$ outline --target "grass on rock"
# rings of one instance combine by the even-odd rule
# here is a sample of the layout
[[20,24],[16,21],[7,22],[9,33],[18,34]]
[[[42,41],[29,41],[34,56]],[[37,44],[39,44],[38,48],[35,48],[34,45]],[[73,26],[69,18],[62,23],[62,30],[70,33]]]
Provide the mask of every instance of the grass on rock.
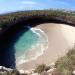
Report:
[[40,65],[39,65],[36,67],[34,72],[40,73],[44,71],[46,71],[50,69],[50,66],[45,65],[47,64],[42,64]]
[[68,55],[66,55],[63,57],[62,57],[56,61],[55,66],[57,70],[60,74],[61,75],[72,75],[72,73],[75,69],[75,47],[71,49],[67,54]]

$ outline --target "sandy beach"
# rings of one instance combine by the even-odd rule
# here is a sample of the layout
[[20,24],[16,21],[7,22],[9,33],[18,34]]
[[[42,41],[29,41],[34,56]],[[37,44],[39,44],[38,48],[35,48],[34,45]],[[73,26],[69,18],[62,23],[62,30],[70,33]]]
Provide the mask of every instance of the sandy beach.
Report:
[[63,24],[48,23],[46,23],[44,24],[38,25],[34,28],[39,28],[43,30],[46,34],[48,37],[48,46],[47,50],[44,51],[43,55],[39,56],[37,59],[29,61],[29,62],[24,63],[20,65],[16,65],[17,69],[22,70],[29,70],[34,69],[37,65],[41,64],[45,64],[49,65],[53,63],[60,57],[64,56],[69,50],[70,49],[74,46],[75,40],[75,28],[71,26]]

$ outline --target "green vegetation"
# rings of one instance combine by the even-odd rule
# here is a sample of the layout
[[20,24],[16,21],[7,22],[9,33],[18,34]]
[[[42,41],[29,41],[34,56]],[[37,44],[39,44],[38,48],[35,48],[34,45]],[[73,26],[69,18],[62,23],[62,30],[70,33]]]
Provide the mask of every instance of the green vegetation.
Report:
[[[57,60],[55,67],[56,66],[57,71],[56,74],[58,71],[58,75],[60,74],[61,75],[72,75],[72,71],[75,70],[75,47],[71,49],[67,54],[67,55],[59,59],[58,58],[58,62]],[[54,75],[56,75],[55,73]]]
[[[73,70],[75,70],[75,47],[73,48],[63,57],[62,57],[56,61],[55,66],[56,69],[54,70],[52,75],[72,75]],[[50,69],[50,67],[45,65],[46,64],[40,64],[42,65],[38,65],[35,70],[35,72],[40,73],[44,71],[46,71]]]
[[14,69],[10,71],[6,71],[8,70],[5,71],[6,70],[1,71],[0,70],[0,75],[29,75],[27,74],[20,74],[20,72],[18,70]]
[[[48,19],[53,19],[60,20],[61,22],[61,20],[68,23],[73,23],[71,24],[75,25],[75,12],[70,12],[72,11],[67,12],[66,10],[66,12],[62,10],[34,10],[34,11],[18,12],[8,14],[0,15],[0,32],[6,29],[10,26],[15,24],[15,23],[23,20],[26,21],[30,19],[37,18],[38,17],[44,19],[44,18],[50,20]],[[56,66],[56,69],[53,75],[71,75],[72,71],[75,70],[75,48],[74,48],[68,52],[67,55],[59,59],[58,60],[56,63],[55,68]],[[45,65],[46,64],[42,64],[42,65],[37,66],[35,70],[35,72],[42,73],[40,72],[46,71],[50,69],[50,67]],[[9,75],[20,75],[19,74],[19,72],[15,70],[12,72],[10,73],[13,73]],[[8,75],[10,74],[6,74]]]
[[2,15],[0,15],[0,31],[2,29],[3,30],[7,28],[12,25],[21,20],[29,20],[29,19],[38,17],[43,19],[46,18],[44,19],[49,19],[53,18],[51,19],[55,18],[53,19],[63,20],[65,22],[71,23],[75,24],[75,13],[70,11],[60,10],[54,10],[50,9],[52,10],[37,10],[29,11],[23,12],[25,11],[11,13]]
[[20,75],[19,71],[15,69],[10,71],[4,70],[0,71],[0,75]]
[[50,68],[51,67],[44,64],[40,64],[42,65],[38,65],[35,70],[34,72],[40,73],[44,71],[46,71],[50,69]]
[[10,75],[20,75],[19,71],[15,70],[13,70],[13,71],[8,74]]

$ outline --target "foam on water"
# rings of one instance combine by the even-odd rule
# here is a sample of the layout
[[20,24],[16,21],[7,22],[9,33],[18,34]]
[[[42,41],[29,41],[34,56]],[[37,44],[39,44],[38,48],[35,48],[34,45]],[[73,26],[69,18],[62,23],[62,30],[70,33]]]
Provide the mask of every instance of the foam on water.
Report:
[[28,62],[32,60],[38,59],[36,58],[43,54],[44,50],[46,50],[48,47],[48,38],[44,31],[40,30],[42,29],[35,28],[31,28],[29,25],[28,27],[35,35],[36,33],[39,38],[38,42],[34,45],[32,45],[31,49],[30,49],[23,54],[19,57],[18,56],[18,60],[16,60],[17,65],[24,64],[22,63]]

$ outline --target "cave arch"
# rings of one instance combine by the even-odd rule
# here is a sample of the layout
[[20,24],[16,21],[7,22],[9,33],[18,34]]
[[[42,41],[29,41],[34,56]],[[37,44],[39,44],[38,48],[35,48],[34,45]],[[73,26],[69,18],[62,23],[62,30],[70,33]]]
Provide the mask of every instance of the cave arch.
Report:
[[[32,17],[25,19],[26,18],[21,18],[18,20],[13,24],[1,35],[0,36],[0,65],[1,65],[11,68],[15,68],[16,66],[15,59],[16,61],[15,56],[15,50],[13,46],[11,46],[15,44],[14,43],[19,39],[19,35],[20,37],[23,33],[28,31],[30,29],[25,29],[24,25],[25,26],[29,25],[32,27],[33,27],[40,24],[47,23],[55,23],[59,24],[57,23],[61,24],[61,23],[72,26],[75,26],[75,25],[66,21],[59,19],[55,18],[51,18],[39,17],[40,16],[34,17],[32,15]],[[13,48],[11,49],[13,50],[9,50],[9,47]],[[16,36],[15,38],[13,37]],[[20,34],[17,34],[18,33]]]

